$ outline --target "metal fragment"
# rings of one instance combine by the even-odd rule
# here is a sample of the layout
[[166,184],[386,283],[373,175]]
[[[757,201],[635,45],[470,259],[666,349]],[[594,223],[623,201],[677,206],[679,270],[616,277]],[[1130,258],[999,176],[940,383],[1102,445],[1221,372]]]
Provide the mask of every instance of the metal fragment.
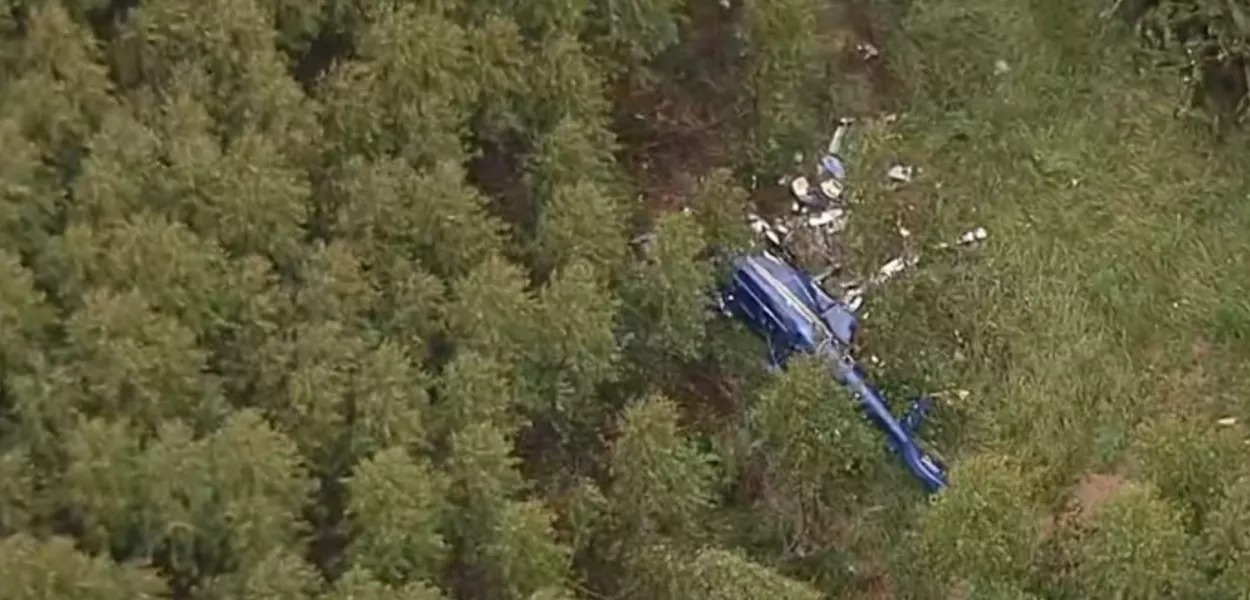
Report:
[[846,171],[844,162],[835,154],[831,153],[823,156],[820,160],[818,173],[823,176],[827,175],[832,177],[839,181],[845,180],[846,176]]
[[810,183],[806,177],[798,177],[790,182],[790,188],[795,198],[802,202],[806,202],[810,201],[811,195],[811,188]]
[[907,269],[915,265],[919,262],[919,257],[914,255],[895,257],[880,267],[872,279],[873,285],[878,285],[887,281]]
[[963,245],[967,245],[982,241],[988,238],[988,231],[983,227],[978,227],[961,235],[958,241],[959,244]]
[[890,180],[901,183],[907,183],[913,180],[915,172],[915,167],[899,163],[891,166],[887,172],[887,176]]
[[834,179],[828,179],[821,182],[819,186],[819,191],[824,198],[830,201],[836,201],[840,200],[844,189],[843,185]]
[[832,208],[816,214],[808,218],[807,223],[810,227],[819,228],[827,227],[835,233],[841,231],[845,226],[846,211],[842,209]]
[[879,56],[881,51],[875,46],[869,43],[861,43],[856,46],[857,52],[863,60],[870,60]]
[[831,140],[827,148],[828,155],[841,156],[843,145],[850,126],[850,121],[844,118],[835,130]]

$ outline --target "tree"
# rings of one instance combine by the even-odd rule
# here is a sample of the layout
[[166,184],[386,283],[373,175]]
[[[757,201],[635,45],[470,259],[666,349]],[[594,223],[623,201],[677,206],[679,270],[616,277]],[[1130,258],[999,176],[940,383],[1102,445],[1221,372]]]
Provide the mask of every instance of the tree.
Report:
[[791,360],[785,372],[764,385],[755,406],[749,410],[749,423],[771,477],[776,481],[782,504],[765,512],[798,540],[807,540],[819,530],[824,518],[853,506],[867,490],[866,485],[887,457],[880,436],[865,420],[856,401],[835,382],[829,366],[818,357],[800,356]]
[[270,340],[262,354],[265,358],[257,391],[257,399],[266,412],[298,445],[303,453],[322,474],[340,474],[360,458],[388,446],[402,446],[416,450],[424,447],[427,442],[425,416],[428,399],[423,375],[414,367],[403,349],[392,343],[383,343],[371,348],[359,332],[335,321],[300,324],[285,336]]
[[312,191],[308,178],[287,155],[295,150],[283,144],[284,140],[249,128],[237,134],[219,158],[207,167],[204,178],[187,191],[189,197],[180,207],[178,214],[196,231],[217,240],[234,257],[256,254],[269,257],[283,265],[294,260],[307,216],[306,200]]
[[444,435],[451,435],[477,423],[488,423],[506,432],[516,431],[523,423],[519,404],[520,388],[515,371],[509,364],[470,350],[456,353],[440,374],[437,387],[438,403],[433,415],[438,424],[437,430]]
[[694,599],[699,600],[762,599],[812,600],[823,597],[818,591],[803,582],[792,579],[750,559],[740,551],[707,546],[692,551],[662,543],[655,543],[642,548],[635,560],[630,589],[626,596],[630,598],[653,598],[663,600]]
[[1094,518],[1093,529],[1076,550],[1078,559],[1075,581],[1082,597],[1180,598],[1192,597],[1196,572],[1189,540],[1186,535],[1181,513],[1168,502],[1160,498],[1155,488],[1145,484],[1132,484],[1120,489],[1115,497],[1099,508]]
[[355,568],[349,571],[340,578],[325,597],[328,600],[444,600],[446,596],[439,590],[426,582],[415,582],[394,586],[380,582],[366,569]]
[[750,103],[750,158],[763,180],[768,181],[785,172],[792,163],[794,153],[808,151],[813,141],[813,133],[826,125],[820,91],[826,89],[822,64],[825,58],[819,43],[818,6],[813,0],[749,0],[743,3],[742,32],[747,45],[746,87]]
[[138,120],[129,111],[120,108],[104,114],[100,127],[85,143],[88,154],[81,164],[81,172],[74,180],[70,191],[74,202],[67,207],[72,222],[99,227],[107,226],[124,219],[146,208],[157,210],[167,208],[156,193],[159,188],[157,182],[168,169],[161,162],[162,140],[156,131]]
[[[712,171],[701,180],[696,194],[690,203],[697,221],[702,229],[707,247],[727,256],[733,256],[749,248],[752,241],[752,234],[746,220],[750,200],[748,192],[733,181],[732,171],[721,168]],[[724,257],[719,262],[724,265]]]
[[383,339],[394,342],[404,348],[416,364],[421,364],[428,356],[432,344],[442,336],[441,312],[446,292],[446,284],[417,261],[393,254],[379,259],[371,265],[370,276],[374,286],[379,292],[374,301],[373,316],[373,327]]
[[163,521],[155,509],[157,500],[150,487],[143,448],[134,427],[125,421],[97,419],[80,421],[66,436],[65,451],[68,463],[57,489],[57,505],[70,510],[82,529],[80,538],[85,547],[95,552],[107,552],[114,556],[127,557],[149,557],[161,542]]
[[464,595],[520,599],[543,588],[562,584],[568,567],[569,548],[555,540],[550,511],[538,501],[513,499],[525,488],[525,480],[517,469],[519,461],[512,455],[510,446],[500,429],[489,424],[478,422],[451,436],[448,470],[452,483],[450,496],[459,508],[451,524],[457,547],[460,585]]
[[32,355],[43,351],[46,328],[53,323],[54,316],[43,295],[36,288],[33,274],[22,265],[16,256],[0,249],[0,384],[6,371],[17,370],[30,365]]
[[204,239],[180,223],[146,212],[140,212],[99,229],[72,223],[62,236],[49,245],[42,262],[44,274],[58,282],[58,293],[64,305],[77,306],[92,289],[105,288],[122,291],[135,290],[156,311],[176,318],[198,336],[209,334],[219,325],[219,310],[227,295],[228,261],[222,249],[210,239]]
[[347,326],[362,328],[366,326],[371,309],[377,301],[378,291],[365,273],[365,266],[360,250],[350,242],[335,240],[328,244],[317,243],[306,249],[298,268],[299,285],[293,289],[294,307],[298,312],[297,317],[311,323],[335,321]]
[[7,74],[6,83],[0,90],[0,103],[6,117],[21,126],[24,137],[37,146],[42,154],[63,174],[73,173],[81,156],[82,146],[104,117],[115,105],[106,67],[89,31],[74,21],[60,2],[44,2],[27,10],[21,42],[8,42],[0,67]]
[[342,196],[337,213],[338,232],[365,248],[372,263],[383,263],[389,254],[401,251],[409,258],[418,260],[433,272],[446,278],[464,275],[492,254],[501,251],[505,227],[498,219],[487,213],[487,198],[466,183],[463,169],[458,164],[442,159],[428,172],[420,173],[397,159],[369,164],[356,158],[346,165],[341,184]]
[[264,5],[256,0],[212,0],[205,2],[177,0],[138,7],[129,18],[131,26],[116,50],[119,55],[117,75],[125,89],[146,87],[156,93],[182,89],[200,99],[213,117],[213,133],[227,143],[257,131],[278,140],[275,154],[304,159],[318,136],[312,111],[294,79],[288,76],[286,60],[278,53],[278,37]]
[[468,33],[438,10],[411,4],[399,6],[381,5],[360,37],[358,49],[361,60],[342,63],[332,69],[321,89],[322,120],[328,139],[347,155],[357,154],[373,159],[395,156],[420,169],[445,160],[460,163],[465,157],[460,138],[468,123],[471,104],[480,94],[473,76],[473,60]]
[[132,565],[118,565],[107,558],[86,555],[76,550],[72,538],[56,537],[39,541],[24,532],[0,539],[0,572],[5,573],[6,583],[0,591],[0,600],[42,600],[52,598],[79,598],[85,600],[154,600],[165,596],[167,590],[157,574],[150,570]]
[[630,544],[655,534],[667,535],[683,541],[698,538],[705,524],[703,518],[713,503],[713,490],[716,474],[712,456],[701,451],[687,438],[679,424],[677,406],[671,401],[660,396],[651,396],[626,408],[618,423],[619,432],[609,454],[611,484],[607,491],[620,527],[618,542]]
[[451,523],[451,529],[463,548],[474,549],[486,546],[494,538],[494,530],[512,497],[523,489],[526,482],[517,468],[519,461],[512,453],[512,448],[504,433],[496,426],[486,423],[473,423],[450,437],[449,456],[446,467],[450,482],[449,499],[459,507]]
[[829,472],[837,473],[838,487],[845,487],[852,479],[872,472],[872,466],[880,462],[883,454],[880,437],[865,420],[859,406],[833,379],[830,366],[822,358],[814,356],[797,356],[787,364],[787,369],[762,389],[757,404],[751,411],[750,418],[764,445],[776,460],[775,469],[784,475],[796,492],[805,489],[820,490],[827,487]]
[[509,501],[495,524],[492,540],[484,550],[485,559],[500,582],[504,597],[519,600],[524,599],[543,589],[563,584],[568,570],[570,551],[568,547],[556,541],[552,513],[541,501]]
[[[603,118],[562,116],[549,124],[535,127],[536,137],[532,151],[525,157],[524,176],[530,195],[532,206],[520,224],[522,230],[533,236],[534,243],[542,244],[542,229],[551,227],[552,221],[547,212],[554,209],[553,203],[566,203],[577,198],[568,193],[578,189],[599,194],[591,202],[608,212],[608,225],[620,227],[614,219],[623,218],[624,208],[620,203],[627,195],[627,187],[613,156],[618,144]],[[580,208],[576,206],[567,206],[557,212]],[[584,209],[573,214],[588,214]]]
[[212,581],[211,577],[259,563],[277,549],[295,547],[307,532],[299,513],[314,487],[294,442],[269,426],[256,410],[242,409],[233,413],[224,425],[207,437],[195,439],[187,429],[173,420],[162,427],[158,441],[145,450],[142,468],[147,479],[146,489],[153,499],[149,510],[159,521],[163,538],[157,555],[179,584],[191,586]]
[[1036,504],[1034,484],[1012,460],[992,454],[981,454],[962,461],[951,474],[952,485],[939,496],[923,517],[918,540],[928,573],[941,573],[948,585],[961,580],[1013,584],[1024,580],[1039,548],[1041,513]]
[[613,184],[619,177],[613,155],[616,145],[612,132],[604,127],[600,120],[565,117],[558,120],[537,139],[536,147],[531,155],[527,157],[526,172],[528,183],[537,198],[551,198],[556,189],[583,181],[604,185]]
[[792,600],[814,600],[823,596],[807,584],[783,576],[759,564],[752,562],[739,552],[713,548],[705,548],[698,553],[685,569],[685,592],[681,597],[697,600],[763,599]]
[[0,539],[25,529],[36,507],[36,490],[34,485],[35,475],[28,454],[19,448],[0,452]]
[[412,458],[403,447],[392,447],[381,451],[358,465],[349,483],[350,498],[348,511],[356,532],[351,551],[352,563],[367,568],[381,581],[392,584],[433,579],[438,574],[447,549],[439,530],[443,518],[446,481],[426,461]]
[[609,275],[617,272],[624,261],[627,248],[625,236],[625,213],[621,201],[604,188],[587,181],[569,186],[556,187],[545,201],[537,232],[536,262],[539,272],[545,274],[567,265],[573,260],[582,259]]
[[621,1],[599,0],[592,3],[590,28],[596,35],[596,41],[606,55],[611,56],[618,67],[632,72],[647,65],[649,61],[667,49],[678,43],[680,28],[684,20],[684,0],[629,0]]
[[519,267],[501,256],[492,255],[463,277],[450,283],[451,299],[445,310],[446,330],[452,342],[459,351],[472,351],[513,364],[523,355],[525,347],[533,340],[535,301],[527,289],[527,280]]
[[[477,58],[473,75],[480,93],[477,104],[473,130],[480,138],[498,143],[507,142],[509,134],[528,133],[524,110],[527,99],[533,92],[528,75],[533,57],[521,27],[515,19],[526,16],[513,11],[513,17],[497,13],[485,17],[480,25],[469,30],[471,53]],[[519,8],[524,12],[526,4],[540,5],[544,2],[525,2]],[[569,3],[565,0],[556,0],[546,4]],[[536,10],[541,11],[544,7],[538,6]]]
[[6,149],[0,160],[0,181],[6,182],[0,189],[0,250],[15,252],[33,253],[40,247],[52,226],[54,217],[59,203],[60,195],[54,183],[54,173],[42,162],[40,148],[24,136],[19,120],[4,117],[0,122],[0,146]]
[[196,591],[195,600],[304,600],[317,597],[321,590],[322,579],[315,569],[291,549],[279,547],[265,555],[259,562],[241,566],[238,571],[215,577]]
[[151,432],[166,418],[184,418],[199,426],[211,425],[222,416],[223,400],[215,380],[205,374],[208,354],[197,345],[194,332],[174,318],[156,311],[139,291],[120,293],[104,289],[94,289],[85,294],[82,307],[66,321],[66,346],[57,356],[57,363],[46,379],[64,398],[55,402],[71,401],[72,413],[130,418]]
[[538,343],[532,344],[527,351],[528,363],[526,382],[535,389],[537,404],[533,409],[563,425],[593,423],[598,413],[596,392],[598,385],[615,380],[619,354],[613,327],[621,304],[599,279],[600,272],[587,261],[577,260],[557,272],[538,295],[535,322],[542,324],[537,333]]
[[674,213],[661,217],[656,226],[657,243],[650,257],[634,267],[621,286],[621,296],[626,307],[622,311],[622,324],[631,362],[638,371],[644,373],[654,381],[670,376],[682,362],[696,359],[701,355],[706,334],[706,323],[710,316],[708,309],[714,280],[710,265],[697,257],[703,248],[703,234],[691,215]]
[[530,97],[525,113],[531,131],[550,132],[561,120],[572,119],[591,124],[605,124],[610,105],[605,93],[606,79],[600,65],[573,32],[561,31],[542,38],[528,75],[534,92]]

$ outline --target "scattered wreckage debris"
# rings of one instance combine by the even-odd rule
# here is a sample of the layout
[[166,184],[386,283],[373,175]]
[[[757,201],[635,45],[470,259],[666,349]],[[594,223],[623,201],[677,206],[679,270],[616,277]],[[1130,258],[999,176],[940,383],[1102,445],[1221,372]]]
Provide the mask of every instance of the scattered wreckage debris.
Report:
[[913,166],[901,163],[894,163],[887,171],[887,178],[891,181],[900,184],[910,183],[919,169]]
[[[792,214],[768,221],[756,213],[749,216],[750,225],[756,236],[768,245],[770,250],[799,264],[814,266],[813,270],[840,271],[845,257],[838,236],[849,226],[851,201],[848,197],[847,170],[844,154],[854,119],[841,118],[823,154],[816,162],[815,174],[798,174],[780,179],[777,184],[790,188]],[[918,264],[921,257],[919,253],[906,253],[883,264],[868,281],[868,285],[881,285]],[[896,186],[911,183],[921,171],[918,167],[895,160],[886,171],[887,180]],[[936,249],[941,250],[974,245],[987,239],[989,234],[984,227],[976,227],[953,241],[938,244]],[[847,296],[846,301],[857,309],[864,303],[862,285],[856,294]],[[900,223],[896,227],[899,236],[905,240],[910,239],[914,233]],[[897,122],[898,115],[888,115],[886,122]],[[795,160],[803,159],[800,153]]]
[[856,51],[862,60],[869,61],[880,56],[881,52],[877,47],[869,43],[860,43],[856,45]]

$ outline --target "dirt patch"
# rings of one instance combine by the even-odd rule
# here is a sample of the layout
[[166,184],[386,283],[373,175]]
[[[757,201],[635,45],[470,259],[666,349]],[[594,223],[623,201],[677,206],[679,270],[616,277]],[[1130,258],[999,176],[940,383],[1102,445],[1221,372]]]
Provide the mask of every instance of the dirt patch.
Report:
[[[891,68],[885,42],[886,35],[873,3],[865,0],[831,0],[821,16],[821,28],[825,33],[828,46],[836,58],[838,72],[849,79],[849,84],[861,86],[867,93],[857,99],[863,104],[849,108],[848,112],[860,117],[886,112],[896,109],[904,85]],[[860,49],[866,46],[873,48],[880,54],[866,60]]]
[[1094,512],[1114,496],[1126,484],[1126,479],[1119,475],[1113,474],[1087,474],[1077,485],[1073,492],[1072,499],[1075,504],[1075,510],[1086,517]]
[[695,192],[700,178],[712,169],[727,163],[726,151],[729,117],[714,113],[709,107],[655,90],[620,90],[616,129],[626,150],[621,158],[629,171],[642,188],[652,212],[679,210]]
[[1072,489],[1064,506],[1058,513],[1045,519],[1041,525],[1041,531],[1044,538],[1051,538],[1062,529],[1066,529],[1071,526],[1086,523],[1098,509],[1112,499],[1128,481],[1124,476],[1114,473],[1088,473],[1082,477]]

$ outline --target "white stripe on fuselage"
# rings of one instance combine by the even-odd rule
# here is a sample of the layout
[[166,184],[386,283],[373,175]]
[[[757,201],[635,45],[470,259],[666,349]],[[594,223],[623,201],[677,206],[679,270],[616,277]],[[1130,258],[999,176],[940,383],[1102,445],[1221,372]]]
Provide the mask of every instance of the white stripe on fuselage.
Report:
[[825,326],[824,322],[820,319],[802,302],[767,269],[757,264],[756,267],[761,273],[775,288],[790,305],[824,333],[824,339],[818,341],[823,344],[832,334],[829,329]]

